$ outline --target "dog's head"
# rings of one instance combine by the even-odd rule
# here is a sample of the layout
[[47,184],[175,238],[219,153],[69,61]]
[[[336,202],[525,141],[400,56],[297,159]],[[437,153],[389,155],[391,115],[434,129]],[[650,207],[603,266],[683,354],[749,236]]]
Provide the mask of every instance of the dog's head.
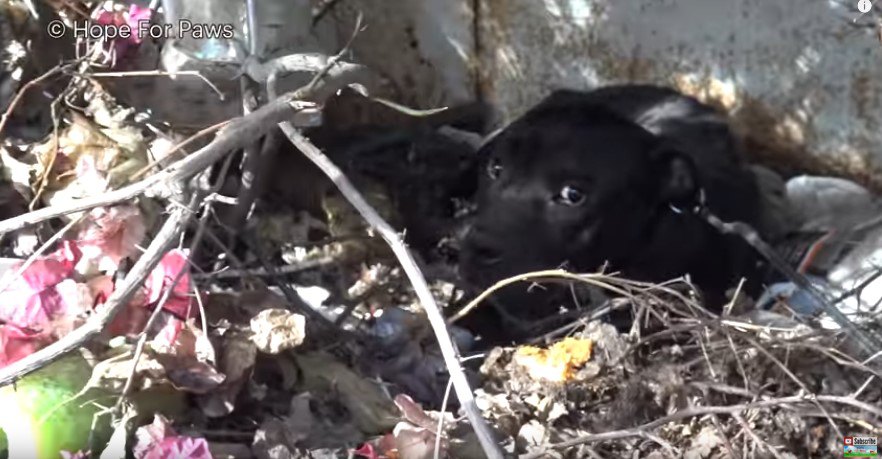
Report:
[[[624,265],[642,249],[658,212],[669,211],[668,204],[688,200],[695,196],[698,186],[694,165],[688,157],[638,125],[601,107],[556,100],[549,98],[504,129],[479,150],[484,172],[479,184],[477,213],[463,240],[460,267],[464,280],[476,289],[483,289],[504,278],[530,271],[564,266],[583,272],[597,269],[607,262]],[[504,303],[516,308],[521,307],[526,286],[508,290]]]

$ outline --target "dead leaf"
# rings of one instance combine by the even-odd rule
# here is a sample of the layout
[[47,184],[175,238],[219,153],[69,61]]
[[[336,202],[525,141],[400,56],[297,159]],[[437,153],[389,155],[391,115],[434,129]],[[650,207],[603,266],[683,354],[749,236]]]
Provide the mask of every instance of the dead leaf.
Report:
[[[0,161],[2,164],[4,173],[12,183],[12,188],[20,195],[29,199],[33,196],[30,192],[31,187],[31,183],[39,167],[36,163],[36,158],[27,156],[23,157],[17,157],[12,155],[10,151],[5,148],[0,147]],[[26,210],[27,204],[23,198],[22,200],[23,207],[22,211]],[[6,195],[6,189],[3,194]],[[22,213],[20,212],[14,215]]]
[[[71,169],[64,172],[54,172],[53,178],[57,182],[43,194],[43,200],[49,205],[62,205],[75,200],[98,195],[107,191],[109,184],[107,177],[99,169],[94,158],[88,155],[78,158],[72,167],[65,164],[68,159],[59,155],[56,166],[61,169]],[[75,219],[81,216],[82,212],[67,214],[66,219]]]
[[223,374],[219,373],[215,368],[207,363],[165,355],[157,355],[156,359],[164,368],[169,381],[173,384],[176,389],[187,392],[197,394],[206,394],[213,390],[222,384],[226,378]]
[[[43,198],[48,204],[61,204],[70,200],[92,196],[105,192],[109,187],[119,185],[127,181],[130,173],[146,164],[146,147],[136,130],[109,130],[119,141],[108,136],[97,124],[75,111],[68,111],[73,121],[70,126],[60,131],[57,140],[52,135],[45,143],[33,147],[33,152],[37,158],[36,177],[48,177],[48,182]],[[82,213],[72,213],[65,218],[78,218]]]
[[292,399],[288,415],[285,420],[286,432],[286,436],[290,444],[294,445],[308,437],[312,426],[316,425],[316,421],[310,409],[310,402],[311,396],[307,393],[297,395]]
[[277,419],[267,419],[255,433],[252,451],[258,459],[293,459],[296,457],[290,450],[286,444],[284,421]]
[[197,399],[202,410],[208,417],[218,417],[226,415],[232,412],[235,406],[235,401],[244,385],[250,378],[257,354],[257,348],[246,335],[231,330],[225,337],[219,364],[219,369],[226,377],[223,383],[213,391]]
[[214,326],[224,320],[233,324],[249,326],[251,319],[265,309],[286,309],[288,305],[287,299],[267,288],[249,290],[238,292],[210,292],[204,295],[204,309],[209,324]]
[[[358,448],[351,451],[353,455],[367,459],[381,459],[381,457],[376,450],[372,443],[364,443]],[[397,457],[397,451],[396,454]]]
[[249,376],[255,362],[257,350],[254,344],[242,337],[229,337],[225,342],[223,356],[220,363],[222,370],[230,379],[235,380],[244,378]]
[[270,418],[263,422],[254,444],[259,446],[260,451],[270,457],[274,458],[273,453],[296,451],[300,449],[306,449],[310,450],[342,444],[363,441],[364,435],[349,420],[332,420],[313,414],[313,406],[320,407],[316,409],[322,411],[321,405],[328,403],[324,400],[316,399],[309,393],[303,393],[294,397],[291,402],[288,414],[283,418]]
[[524,447],[526,448],[539,446],[547,443],[548,438],[548,429],[541,423],[534,419],[523,425],[518,432],[517,437],[518,442]]
[[405,420],[416,426],[429,429],[433,429],[437,427],[439,421],[424,411],[422,407],[405,394],[400,394],[395,397],[394,401],[396,405],[401,411]]
[[[434,430],[418,427],[406,422],[399,422],[393,431],[398,456],[402,459],[430,459],[434,457],[436,436]],[[446,457],[447,442],[443,437],[440,446],[440,453],[442,457]]]
[[138,392],[160,385],[168,383],[164,367],[150,354],[144,352],[138,362],[137,370],[132,377],[133,352],[127,351],[121,354],[108,358],[96,364],[87,386],[100,388],[115,392],[121,392],[130,376],[133,378],[132,388]]
[[268,309],[261,312],[251,320],[250,326],[253,334],[251,338],[260,351],[269,354],[276,354],[297,347],[304,341],[305,333],[305,317],[283,309]]
[[49,333],[51,323],[61,317],[69,314],[68,308],[72,307],[76,309],[72,314],[80,314],[83,304],[67,304],[56,288],[58,284],[70,277],[76,264],[81,258],[82,254],[77,244],[66,240],[58,250],[50,254],[36,259],[19,276],[18,273],[25,262],[24,260],[10,267],[0,279],[0,284],[3,288],[0,294],[0,320],[20,327]]
[[216,360],[214,349],[212,344],[195,319],[183,321],[172,315],[161,316],[164,320],[162,326],[150,343],[151,349],[158,353],[194,358],[204,362],[213,364]]
[[354,422],[363,433],[374,436],[391,430],[400,418],[400,412],[378,384],[357,374],[351,369],[326,353],[314,352],[308,354],[296,355],[295,358],[303,376],[299,389],[316,393],[326,393],[336,390],[337,397],[350,413]]
[[706,425],[693,439],[691,446],[684,454],[684,459],[701,459],[710,457],[714,449],[723,445],[723,441],[716,432],[715,428]]

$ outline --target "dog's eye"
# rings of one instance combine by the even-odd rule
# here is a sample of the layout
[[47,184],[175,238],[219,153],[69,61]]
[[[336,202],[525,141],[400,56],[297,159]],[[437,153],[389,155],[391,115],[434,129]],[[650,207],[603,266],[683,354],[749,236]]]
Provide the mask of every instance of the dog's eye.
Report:
[[586,196],[584,191],[572,185],[568,185],[563,187],[555,197],[555,201],[559,203],[571,206],[575,206],[580,204],[584,201]]
[[502,171],[502,167],[501,163],[498,158],[491,158],[487,166],[487,173],[490,178],[494,180],[500,176]]

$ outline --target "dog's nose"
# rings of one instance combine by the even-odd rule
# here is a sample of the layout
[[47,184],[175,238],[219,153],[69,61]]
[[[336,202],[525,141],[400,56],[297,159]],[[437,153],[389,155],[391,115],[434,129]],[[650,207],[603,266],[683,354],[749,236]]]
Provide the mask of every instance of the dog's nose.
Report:
[[498,247],[498,241],[491,237],[487,233],[473,228],[469,233],[465,241],[465,250],[470,253],[472,259],[482,264],[489,265],[498,263],[502,258],[502,249]]

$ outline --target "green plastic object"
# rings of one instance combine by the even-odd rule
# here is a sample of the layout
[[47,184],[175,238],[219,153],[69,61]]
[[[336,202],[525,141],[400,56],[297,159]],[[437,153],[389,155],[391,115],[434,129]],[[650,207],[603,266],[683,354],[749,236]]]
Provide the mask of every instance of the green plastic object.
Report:
[[[0,388],[0,427],[6,435],[6,442],[0,441],[0,458],[4,449],[8,449],[8,459],[59,459],[62,451],[76,452],[89,450],[91,430],[94,416],[101,408],[89,402],[96,399],[96,391],[91,390],[81,397],[74,398],[83,388],[90,378],[92,369],[80,354],[73,353],[21,379],[15,383]],[[106,406],[108,400],[97,400]]]

